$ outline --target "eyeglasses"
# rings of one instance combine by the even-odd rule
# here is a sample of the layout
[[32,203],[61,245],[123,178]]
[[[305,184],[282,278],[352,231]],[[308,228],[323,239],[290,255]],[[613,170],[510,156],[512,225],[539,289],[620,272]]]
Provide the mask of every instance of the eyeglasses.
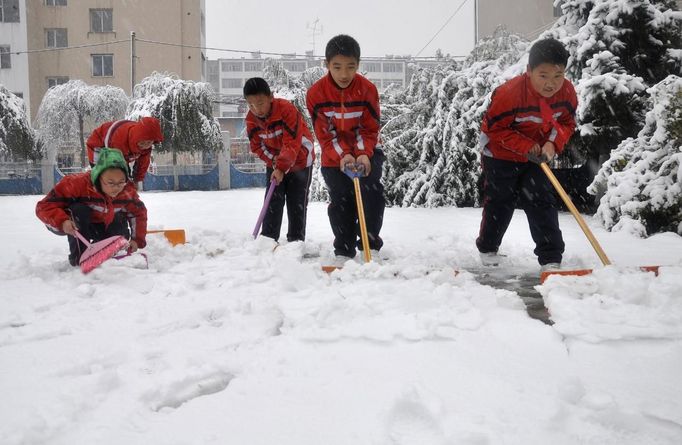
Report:
[[103,181],[106,186],[112,188],[118,188],[123,187],[126,185],[127,181],[116,182],[108,181]]

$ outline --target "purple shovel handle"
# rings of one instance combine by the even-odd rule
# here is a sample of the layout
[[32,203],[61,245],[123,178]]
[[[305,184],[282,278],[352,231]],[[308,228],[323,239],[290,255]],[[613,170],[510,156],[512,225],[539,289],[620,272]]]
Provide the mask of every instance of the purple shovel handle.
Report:
[[276,181],[272,180],[265,199],[260,213],[252,234],[254,239],[256,238],[261,227],[267,210],[275,188],[278,185]]

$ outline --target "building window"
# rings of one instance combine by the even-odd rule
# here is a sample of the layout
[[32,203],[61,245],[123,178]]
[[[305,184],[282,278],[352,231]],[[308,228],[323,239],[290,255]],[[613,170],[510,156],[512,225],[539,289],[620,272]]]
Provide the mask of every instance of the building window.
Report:
[[226,72],[241,72],[242,70],[242,62],[221,62],[221,71]]
[[46,45],[47,48],[63,48],[68,46],[67,28],[51,28],[49,29],[45,29]]
[[90,32],[97,33],[113,32],[113,9],[90,9]]
[[402,72],[403,70],[403,64],[401,63],[384,62],[383,67],[383,72]]
[[19,22],[19,0],[0,0],[0,22],[10,23]]
[[249,72],[261,72],[263,67],[262,62],[258,61],[259,62],[245,62],[244,67],[244,71]]
[[47,77],[47,85],[48,89],[53,87],[67,83],[69,81],[69,77],[63,76],[56,76],[54,77]]
[[109,77],[113,76],[113,54],[93,54],[92,57],[92,73],[93,77]]
[[[561,7],[564,2],[563,0],[559,1],[558,1],[556,5],[553,8],[553,16],[556,17],[560,17],[562,14],[562,9]],[[554,2],[554,0],[551,1]]]
[[360,70],[362,71],[369,72],[381,72],[381,63],[379,62],[363,62],[362,61]]
[[66,6],[67,4],[67,0],[45,0],[45,5],[50,6]]
[[306,63],[304,62],[285,62],[284,61],[283,66],[287,71],[301,72],[305,71],[306,67]]
[[11,67],[11,61],[10,46],[0,46],[0,69],[10,69]]
[[233,79],[228,78],[224,79],[221,79],[221,88],[240,88],[243,86],[242,81],[242,79]]

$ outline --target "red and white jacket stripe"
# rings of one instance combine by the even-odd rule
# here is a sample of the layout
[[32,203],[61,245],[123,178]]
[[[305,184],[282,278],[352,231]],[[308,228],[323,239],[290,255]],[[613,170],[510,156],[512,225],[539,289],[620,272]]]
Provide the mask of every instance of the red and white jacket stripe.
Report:
[[70,218],[66,210],[71,203],[82,203],[86,205],[92,210],[91,217],[91,223],[102,223],[107,227],[113,220],[116,213],[123,212],[130,223],[131,229],[131,238],[137,242],[139,249],[146,246],[147,220],[147,211],[145,205],[140,199],[132,182],[128,182],[122,191],[114,199],[99,192],[92,182],[90,172],[64,176],[55,186],[36,206],[36,216],[54,232],[61,233],[61,228],[64,222]]
[[[264,119],[259,118],[250,111],[246,114],[246,122],[247,132],[250,143],[250,149],[271,168],[276,168],[284,172],[301,170],[312,165],[314,160],[314,148],[311,134],[299,110],[289,101],[279,98],[274,98],[272,104],[270,114]],[[276,165],[273,167],[273,160],[277,156]]]
[[557,153],[561,153],[575,129],[575,112],[577,105],[577,97],[572,83],[565,79],[561,89],[550,98],[544,98],[533,89],[528,74],[524,74],[511,79],[494,90],[489,107],[484,115],[481,127],[480,142],[482,155],[510,161],[526,162],[528,153],[534,144],[543,145],[548,141],[554,142]]
[[350,85],[342,90],[334,81],[330,73],[318,81],[307,91],[307,107],[313,122],[314,131],[322,151],[321,165],[325,167],[339,167],[341,157],[349,153],[355,157],[364,154],[372,158],[375,147],[380,147],[379,131],[380,127],[380,117],[379,96],[376,86],[360,74],[356,74]]

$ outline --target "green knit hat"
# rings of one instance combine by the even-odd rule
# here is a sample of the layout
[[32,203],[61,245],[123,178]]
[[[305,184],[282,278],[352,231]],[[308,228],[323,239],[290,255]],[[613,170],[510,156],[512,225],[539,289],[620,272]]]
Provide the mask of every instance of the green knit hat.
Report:
[[91,173],[91,177],[93,184],[97,184],[98,177],[107,169],[112,168],[118,168],[124,171],[126,178],[130,177],[128,165],[121,151],[117,149],[109,148],[100,148],[98,155],[98,159],[96,163],[92,168]]

